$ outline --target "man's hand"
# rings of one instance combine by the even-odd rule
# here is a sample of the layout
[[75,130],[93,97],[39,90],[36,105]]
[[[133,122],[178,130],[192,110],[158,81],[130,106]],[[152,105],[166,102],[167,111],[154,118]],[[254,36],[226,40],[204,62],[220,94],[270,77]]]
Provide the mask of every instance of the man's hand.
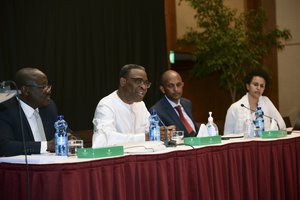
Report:
[[[47,151],[51,152],[55,152],[55,139],[53,138],[52,140],[48,141],[47,142]],[[77,138],[73,135],[71,133],[67,133],[68,137],[68,140],[76,140]]]
[[53,139],[49,141],[47,141],[47,151],[51,152],[55,152],[55,140]]
[[145,141],[150,141],[149,134],[147,131],[145,134]]
[[171,138],[171,133],[172,131],[176,131],[176,127],[175,125],[171,125],[169,126],[161,126],[160,129],[160,137],[161,141],[164,141],[165,137],[164,139],[165,135],[165,131],[167,131],[167,136],[169,141]]
[[71,133],[67,133],[68,137],[68,140],[77,140],[76,136],[72,135]]

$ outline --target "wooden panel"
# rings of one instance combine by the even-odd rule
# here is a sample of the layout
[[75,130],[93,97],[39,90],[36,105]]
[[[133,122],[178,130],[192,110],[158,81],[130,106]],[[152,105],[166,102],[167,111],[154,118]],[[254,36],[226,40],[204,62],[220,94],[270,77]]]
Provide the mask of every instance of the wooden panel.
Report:
[[[216,74],[210,75],[206,77],[190,80],[188,73],[189,66],[184,66],[176,67],[169,64],[169,68],[172,68],[180,73],[185,83],[183,96],[191,100],[193,104],[193,114],[196,121],[202,123],[207,121],[209,111],[212,111],[215,120],[220,121],[225,120],[227,110],[231,103],[229,92],[224,90],[219,87],[220,75]],[[165,0],[166,27],[167,47],[167,51],[174,50],[179,50],[179,49],[176,43],[177,37],[176,23],[175,0]],[[271,90],[266,90],[265,94],[272,100],[276,107],[278,106],[278,83],[277,60],[276,50],[274,50],[270,56],[264,60],[264,63],[272,67],[270,71],[272,78]],[[267,28],[271,28],[275,26],[275,4],[274,0],[269,1],[265,0],[246,0],[246,9],[257,8],[262,5],[267,10],[269,21],[274,21],[267,25]],[[182,49],[180,51],[191,52],[188,48],[186,49]]]

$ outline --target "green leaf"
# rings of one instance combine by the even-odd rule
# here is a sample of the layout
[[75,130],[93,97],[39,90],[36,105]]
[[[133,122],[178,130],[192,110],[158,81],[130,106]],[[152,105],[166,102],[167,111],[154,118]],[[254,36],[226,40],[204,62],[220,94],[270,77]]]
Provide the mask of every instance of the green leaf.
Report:
[[217,72],[221,72],[220,85],[231,93],[232,99],[235,101],[237,94],[243,92],[244,86],[242,81],[249,70],[262,66],[262,59],[269,54],[274,47],[280,49],[284,48],[284,42],[292,37],[290,31],[286,29],[281,30],[277,28],[266,32],[262,31],[267,19],[265,11],[261,9],[247,11],[238,15],[236,10],[225,6],[222,0],[179,0],[188,2],[190,6],[196,10],[195,18],[198,26],[196,30],[189,28],[187,32],[178,42],[179,45],[189,45],[194,47],[193,56],[195,64],[189,73],[191,77],[199,77],[208,75]]

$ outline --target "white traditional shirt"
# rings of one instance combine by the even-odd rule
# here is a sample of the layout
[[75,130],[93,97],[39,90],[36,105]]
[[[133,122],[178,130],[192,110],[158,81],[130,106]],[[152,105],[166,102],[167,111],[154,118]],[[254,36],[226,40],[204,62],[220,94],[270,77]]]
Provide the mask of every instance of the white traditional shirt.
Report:
[[[250,108],[248,98],[248,93],[245,95],[239,100],[231,105],[227,111],[224,128],[224,134],[241,133],[245,132],[244,131],[245,120],[249,119],[254,120],[255,118],[255,112],[251,113],[251,111],[246,108]],[[264,113],[264,122],[265,130],[270,130],[271,124],[271,119],[265,116],[269,116],[277,121],[280,128],[282,130],[286,129],[286,126],[284,121],[282,117],[278,111],[269,98],[265,96],[261,96],[258,102],[258,106],[261,107]],[[245,107],[242,107],[241,104],[244,104]]]
[[123,102],[119,97],[116,90],[114,92],[100,100],[95,111],[93,122],[94,127],[93,142],[93,148],[105,146],[108,146],[125,143],[139,141],[145,141],[145,135],[149,129],[149,117],[150,115],[143,101],[130,104]]

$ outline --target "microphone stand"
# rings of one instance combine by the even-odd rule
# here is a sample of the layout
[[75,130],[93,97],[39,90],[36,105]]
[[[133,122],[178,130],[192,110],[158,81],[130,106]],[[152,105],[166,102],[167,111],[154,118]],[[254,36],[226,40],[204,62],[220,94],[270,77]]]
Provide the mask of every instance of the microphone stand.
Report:
[[[278,130],[280,130],[280,127],[278,121],[276,119],[264,114],[262,115],[270,119],[275,121],[277,126]],[[253,112],[255,112],[255,110],[251,110],[253,109],[247,107],[243,104],[241,104],[241,107],[243,107]]]
[[27,156],[26,145],[24,131],[22,116],[20,98],[19,100],[20,93],[18,88],[15,82],[13,81],[5,81],[1,83],[4,87],[5,83],[13,84],[16,90],[16,97],[18,104],[18,111],[20,123],[21,128],[22,140],[24,152],[25,159],[26,171],[26,183],[27,199],[30,200],[30,182],[29,171],[28,160]]
[[168,144],[168,135],[167,131],[168,131],[166,127],[164,125],[164,144],[167,148]]
[[167,127],[160,118],[158,114],[157,115],[157,116],[161,124],[163,125],[164,129],[164,145],[167,147],[172,147],[176,146],[176,141],[172,140],[169,141],[168,138],[168,131]]

